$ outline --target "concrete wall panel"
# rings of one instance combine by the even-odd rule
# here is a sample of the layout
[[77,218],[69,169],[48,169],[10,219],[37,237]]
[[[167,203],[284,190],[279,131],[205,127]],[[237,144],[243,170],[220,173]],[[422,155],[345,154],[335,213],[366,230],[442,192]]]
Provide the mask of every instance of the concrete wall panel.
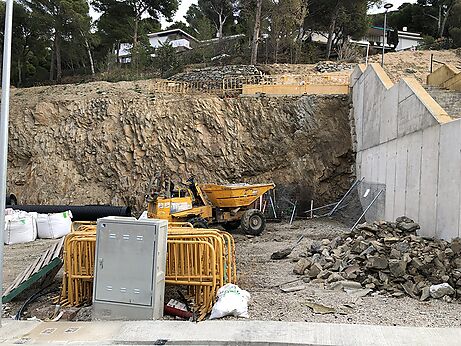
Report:
[[461,130],[460,121],[454,121],[441,126],[440,133],[439,166],[437,209],[437,225],[436,236],[449,240],[458,236],[458,229],[460,221],[460,192],[461,184],[460,180],[461,162],[461,155],[460,151],[461,145]]
[[426,110],[424,106],[420,101],[416,95],[412,95],[407,98],[401,101],[398,106],[398,137],[402,137],[418,130],[421,128],[421,119],[424,114]]
[[[363,124],[363,134],[362,136],[363,140],[362,147],[364,150],[379,144],[379,130],[382,111],[382,102],[386,89],[382,84],[379,78],[377,78],[373,69],[367,69],[364,74],[364,101]],[[372,112],[368,111],[372,109]]]
[[407,157],[408,141],[406,137],[397,139],[396,162],[395,187],[394,210],[394,219],[405,214],[406,191],[407,171]]
[[384,143],[393,139],[397,138],[397,123],[398,105],[398,101],[399,89],[397,84],[385,93],[383,101],[382,110],[382,115],[380,123],[380,143]]
[[415,220],[419,219],[420,192],[421,166],[422,131],[418,131],[407,136],[408,144],[406,183],[405,211],[405,215]]
[[436,220],[437,214],[437,201],[439,165],[439,146],[440,126],[433,126],[422,131],[422,148],[421,171],[421,184],[419,216],[418,220],[421,225],[421,234],[432,237],[436,236],[436,230],[437,224]]
[[387,148],[386,149],[386,177],[385,182],[386,186],[385,213],[385,220],[395,220],[394,213],[395,191],[396,165],[397,140],[393,140],[385,144]]
[[385,184],[386,182],[386,178],[387,158],[387,151],[388,147],[387,142],[383,144],[378,146],[378,169],[377,182],[381,184]]

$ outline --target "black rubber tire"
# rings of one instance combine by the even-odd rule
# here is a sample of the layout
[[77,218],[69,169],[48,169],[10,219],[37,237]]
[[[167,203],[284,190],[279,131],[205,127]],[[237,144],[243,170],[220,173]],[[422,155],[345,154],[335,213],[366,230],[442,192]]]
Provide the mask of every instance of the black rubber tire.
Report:
[[208,228],[208,223],[206,219],[199,217],[195,217],[188,220],[186,221],[192,224],[194,228]]
[[228,231],[233,231],[235,230],[240,226],[241,222],[239,221],[229,221],[231,222],[223,223],[221,224],[224,229]]
[[243,215],[241,219],[241,228],[246,234],[251,235],[258,236],[262,234],[265,229],[266,225],[266,221],[264,216],[259,210],[255,209],[248,209]]

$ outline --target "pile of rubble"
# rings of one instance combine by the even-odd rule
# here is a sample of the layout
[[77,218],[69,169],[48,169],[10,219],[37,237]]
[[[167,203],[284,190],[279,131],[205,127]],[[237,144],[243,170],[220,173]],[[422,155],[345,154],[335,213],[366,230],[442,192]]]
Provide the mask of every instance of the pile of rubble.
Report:
[[345,70],[349,70],[353,69],[355,65],[353,64],[341,63],[329,61],[325,61],[327,62],[319,62],[315,67],[316,72],[325,73],[340,72]]
[[190,82],[208,82],[213,81],[222,82],[223,78],[227,76],[247,76],[260,75],[263,73],[253,65],[225,65],[227,66],[212,67],[208,67],[199,69],[195,69],[190,71],[177,74],[169,78],[170,80]]
[[331,240],[314,241],[307,252],[301,254],[299,260],[294,267],[294,273],[305,276],[304,280],[326,284],[331,289],[343,289],[348,293],[352,292],[362,296],[374,292],[387,293],[395,297],[400,297],[406,294],[414,298],[425,300],[429,298],[442,298],[447,301],[461,296],[461,239],[457,238],[451,242],[417,236],[416,232],[420,226],[407,217],[400,217],[394,222],[377,222],[370,224],[362,224],[349,233]]

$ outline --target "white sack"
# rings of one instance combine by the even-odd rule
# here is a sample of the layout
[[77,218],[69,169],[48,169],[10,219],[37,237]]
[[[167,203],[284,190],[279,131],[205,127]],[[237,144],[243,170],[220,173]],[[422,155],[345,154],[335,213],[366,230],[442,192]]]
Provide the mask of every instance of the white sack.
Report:
[[19,210],[4,216],[5,218],[4,243],[8,245],[21,243],[25,243],[33,241],[37,238],[37,228],[36,221],[37,213],[33,212],[29,213]]
[[68,234],[71,230],[72,220],[71,221],[72,215],[71,211],[64,211],[66,212],[43,214],[38,214],[37,220],[38,234],[38,238],[47,239],[55,239],[60,238]]
[[231,284],[226,284],[218,290],[217,295],[217,300],[212,309],[210,319],[215,319],[231,315],[231,316],[247,318],[249,317],[248,310],[248,302],[250,298],[250,293],[244,290],[240,289],[237,285]]

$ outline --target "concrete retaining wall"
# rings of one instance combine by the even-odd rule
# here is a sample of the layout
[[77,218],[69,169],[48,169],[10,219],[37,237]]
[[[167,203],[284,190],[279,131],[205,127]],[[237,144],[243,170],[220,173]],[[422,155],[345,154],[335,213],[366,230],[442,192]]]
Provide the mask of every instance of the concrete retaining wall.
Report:
[[461,187],[461,120],[452,120],[415,79],[403,79],[394,86],[380,66],[372,64],[365,68],[357,67],[351,78],[352,94],[357,137],[357,175],[365,178],[366,184],[384,184],[386,193],[382,213],[386,220],[394,220],[399,216],[405,215],[421,223],[421,234],[448,239],[460,236],[461,224],[460,209]]

